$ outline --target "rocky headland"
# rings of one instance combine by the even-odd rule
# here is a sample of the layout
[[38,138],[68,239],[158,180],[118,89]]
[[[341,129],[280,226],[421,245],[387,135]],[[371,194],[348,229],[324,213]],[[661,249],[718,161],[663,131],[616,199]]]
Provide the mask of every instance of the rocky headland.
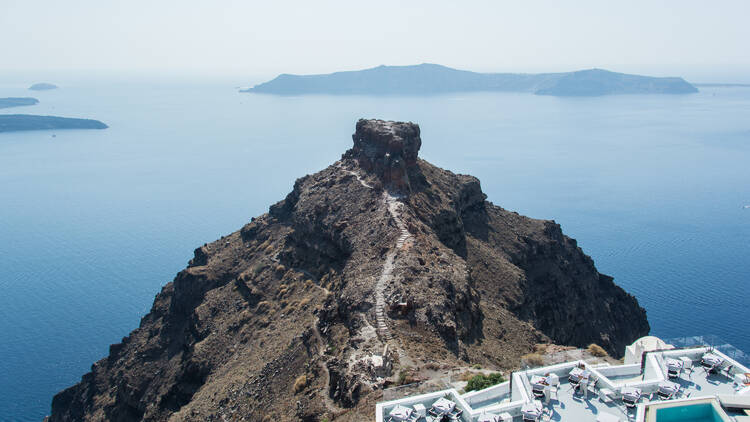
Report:
[[109,127],[105,124],[97,120],[87,119],[71,118],[52,116],[25,115],[23,114],[0,114],[0,133],[5,132],[41,130],[64,129],[105,129]]
[[599,69],[593,69],[571,72],[532,74],[510,73],[480,73],[455,69],[435,64],[422,64],[409,66],[380,66],[368,69],[315,75],[301,75],[283,74],[270,81],[259,84],[242,92],[262,93],[283,95],[320,94],[347,95],[428,95],[457,92],[493,91],[498,92],[526,92],[538,95],[567,96],[594,96],[624,94],[683,94],[699,92],[696,88],[680,77],[655,77],[625,74]]
[[383,397],[383,388],[400,381],[399,376],[415,368],[479,365],[497,369],[515,369],[521,357],[542,343],[583,347],[595,342],[617,357],[626,345],[650,331],[645,313],[636,300],[595,268],[594,263],[554,221],[531,219],[488,202],[477,178],[445,171],[419,158],[422,142],[417,124],[360,119],[353,137],[353,147],[329,167],[297,180],[288,196],[235,232],[197,248],[187,267],[162,289],[137,329],[110,347],[109,355],[95,364],[79,383],[54,396],[49,422],[72,421],[365,421],[374,419],[374,403]]

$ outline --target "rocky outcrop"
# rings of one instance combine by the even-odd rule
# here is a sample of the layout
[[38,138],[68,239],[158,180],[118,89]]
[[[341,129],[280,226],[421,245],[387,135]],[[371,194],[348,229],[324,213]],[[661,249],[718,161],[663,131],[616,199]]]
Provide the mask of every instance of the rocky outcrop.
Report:
[[[649,332],[645,314],[635,299],[614,284],[612,278],[598,273],[591,259],[551,221],[529,219],[488,202],[477,179],[438,168],[417,157],[421,142],[417,124],[361,119],[353,137],[354,145],[338,162],[317,173],[298,179],[289,195],[236,232],[198,248],[187,268],[161,290],[140,326],[118,344],[75,385],[54,396],[49,421],[119,421],[320,420],[371,421],[380,389],[397,380],[393,374],[428,365],[458,366],[479,363],[486,367],[511,368],[538,343],[561,343],[583,347],[596,342],[615,355],[622,354],[622,346]],[[389,361],[387,371],[372,362]]]
[[352,136],[354,144],[353,148],[346,153],[344,158],[353,158],[364,171],[374,175],[389,189],[400,192],[408,192],[410,188],[408,170],[415,167],[417,163],[418,153],[421,146],[420,130],[418,125],[411,123],[395,122],[379,120],[369,120],[361,119],[357,123],[355,132]]

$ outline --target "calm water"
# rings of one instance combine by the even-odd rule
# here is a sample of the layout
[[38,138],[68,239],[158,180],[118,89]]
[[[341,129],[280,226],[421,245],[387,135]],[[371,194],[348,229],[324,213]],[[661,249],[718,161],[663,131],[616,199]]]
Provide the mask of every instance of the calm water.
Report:
[[[665,337],[714,333],[749,351],[750,228],[750,166],[750,88],[709,88],[690,96],[632,96],[568,99],[517,94],[472,94],[423,98],[353,97],[276,97],[236,93],[231,84],[203,83],[68,82],[55,80],[63,89],[33,94],[43,102],[36,106],[4,110],[0,113],[30,113],[97,118],[112,126],[104,131],[58,131],[0,134],[0,413],[2,420],[39,420],[48,413],[52,394],[72,384],[140,321],[159,289],[186,265],[195,247],[233,231],[287,194],[296,178],[329,165],[349,147],[356,118],[369,117],[417,121],[422,127],[423,157],[440,166],[479,177],[491,202],[533,217],[555,219],[592,256],[601,272],[611,274],[647,308],[654,334]],[[24,84],[0,83],[0,96],[29,96]]]

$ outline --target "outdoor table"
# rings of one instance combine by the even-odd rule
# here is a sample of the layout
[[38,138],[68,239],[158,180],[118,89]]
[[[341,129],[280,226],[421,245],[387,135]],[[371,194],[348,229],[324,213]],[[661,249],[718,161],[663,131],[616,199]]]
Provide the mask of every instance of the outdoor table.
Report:
[[590,371],[577,367],[575,367],[570,371],[569,376],[569,381],[573,381],[578,382],[582,379],[588,378],[590,374]]
[[559,385],[559,377],[555,374],[550,374],[545,376],[546,381],[549,385],[554,386]]

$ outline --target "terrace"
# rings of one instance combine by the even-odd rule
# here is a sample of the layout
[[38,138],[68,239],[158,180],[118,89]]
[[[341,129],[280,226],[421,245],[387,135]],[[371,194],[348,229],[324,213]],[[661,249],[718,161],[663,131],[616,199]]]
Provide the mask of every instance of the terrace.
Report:
[[[640,362],[623,365],[611,365],[580,360],[513,372],[509,381],[478,391],[461,394],[454,388],[380,403],[376,407],[376,422],[401,421],[424,422],[447,421],[475,422],[544,421],[630,421],[643,422],[655,419],[656,410],[651,411],[652,416],[647,418],[651,407],[656,408],[655,403],[679,403],[685,401],[710,399],[719,402],[721,397],[750,402],[750,374],[750,369],[743,365],[747,356],[739,352],[731,352],[732,357],[716,348],[707,346],[676,348],[670,345],[664,349],[643,351]],[[430,410],[438,399],[446,399],[455,406],[455,411],[445,415]],[[397,406],[403,406],[416,411],[407,411],[405,419],[400,419],[404,414],[393,413]],[[740,413],[734,409],[725,414],[729,421]]]

